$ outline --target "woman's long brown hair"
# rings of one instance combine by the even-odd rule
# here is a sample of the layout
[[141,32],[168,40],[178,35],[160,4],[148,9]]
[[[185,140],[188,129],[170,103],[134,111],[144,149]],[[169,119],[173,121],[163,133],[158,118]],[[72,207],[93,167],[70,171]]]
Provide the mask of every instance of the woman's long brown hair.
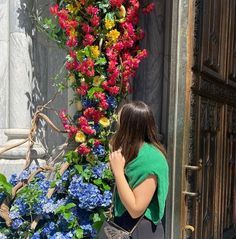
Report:
[[111,139],[110,143],[112,147],[112,151],[115,151],[121,148],[123,154],[125,158],[127,163],[134,159],[138,154],[140,148],[143,142],[149,143],[153,145],[157,148],[166,156],[166,152],[165,149],[158,139],[157,129],[152,111],[144,102],[140,101],[135,101],[133,102],[124,104],[120,111],[120,115],[118,124],[118,128],[116,132]]

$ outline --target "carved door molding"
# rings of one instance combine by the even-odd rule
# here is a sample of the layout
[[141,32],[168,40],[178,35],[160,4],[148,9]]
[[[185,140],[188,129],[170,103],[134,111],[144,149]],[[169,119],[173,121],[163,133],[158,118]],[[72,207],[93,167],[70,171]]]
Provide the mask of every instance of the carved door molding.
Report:
[[184,221],[185,228],[183,228],[183,238],[194,239],[218,239],[229,238],[235,233],[236,221],[236,0],[195,0],[194,13],[195,13],[194,34],[193,75],[191,91],[190,143],[189,154],[185,167],[185,189],[183,192],[185,200]]

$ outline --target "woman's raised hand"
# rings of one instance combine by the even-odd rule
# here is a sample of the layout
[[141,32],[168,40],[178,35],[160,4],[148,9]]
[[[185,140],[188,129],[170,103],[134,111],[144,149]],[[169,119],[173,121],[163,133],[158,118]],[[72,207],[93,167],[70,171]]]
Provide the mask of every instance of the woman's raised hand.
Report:
[[110,165],[113,172],[114,176],[116,176],[120,174],[124,174],[125,160],[125,159],[121,152],[121,149],[118,150],[113,152],[112,152],[109,157]]

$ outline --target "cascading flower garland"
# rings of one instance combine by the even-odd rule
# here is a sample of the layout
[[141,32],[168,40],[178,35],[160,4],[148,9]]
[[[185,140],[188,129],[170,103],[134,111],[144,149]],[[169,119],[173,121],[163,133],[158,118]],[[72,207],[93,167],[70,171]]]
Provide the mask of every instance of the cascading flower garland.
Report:
[[[105,212],[111,203],[113,178],[110,170],[107,165],[109,150],[109,138],[112,133],[112,124],[116,119],[116,110],[120,102],[131,90],[129,79],[134,76],[139,64],[147,55],[147,51],[139,49],[138,43],[144,36],[144,32],[138,26],[138,16],[140,8],[145,15],[153,10],[155,4],[151,3],[141,7],[139,0],[58,0],[49,8],[54,19],[46,19],[43,26],[49,35],[68,50],[65,64],[68,82],[73,91],[77,111],[72,118],[63,109],[60,113],[60,117],[71,141],[76,142],[75,150],[67,152],[65,159],[70,165],[61,177],[57,172],[55,180],[50,180],[46,178],[44,173],[37,174],[33,180],[18,193],[10,208],[11,228],[6,227],[3,221],[0,221],[0,239],[11,238],[30,238],[35,239],[52,238],[95,238],[98,230],[105,218]],[[30,172],[34,169],[30,168],[22,172],[20,176],[12,175],[10,182],[13,186],[28,179]],[[37,217],[41,219],[34,230],[30,230],[32,222]],[[46,194],[50,188],[55,188],[54,194],[49,198]],[[0,192],[0,204],[6,194]]]

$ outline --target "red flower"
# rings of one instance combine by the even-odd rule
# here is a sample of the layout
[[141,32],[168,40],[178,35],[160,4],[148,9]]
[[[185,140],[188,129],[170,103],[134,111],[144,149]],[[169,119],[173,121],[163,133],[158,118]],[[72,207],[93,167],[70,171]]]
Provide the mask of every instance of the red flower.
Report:
[[148,56],[148,53],[146,49],[143,50],[137,54],[137,58],[141,61],[142,60]]
[[92,29],[88,24],[82,23],[81,26],[82,26],[82,30],[86,33],[90,33],[92,30]]
[[91,15],[97,15],[99,13],[99,9],[98,8],[91,5],[89,5],[86,10],[87,13]]
[[111,86],[113,87],[109,87],[108,91],[112,94],[115,95],[117,95],[119,92],[120,88],[117,86]]
[[145,15],[146,14],[151,13],[149,12],[153,11],[154,7],[155,9],[155,4],[153,3],[148,4],[144,9],[143,7],[142,11]]
[[78,22],[74,20],[71,20],[66,22],[66,27],[69,28],[76,28],[77,27],[79,23]]
[[93,107],[91,107],[87,108],[84,112],[84,116],[88,118],[89,119],[95,120],[94,121],[96,124],[100,119],[102,116],[103,115],[101,111],[97,110]]
[[80,87],[76,89],[78,90],[76,90],[78,94],[82,95],[82,96],[86,94],[88,90],[89,87],[88,84],[87,84],[83,82],[80,86]]
[[79,121],[80,126],[88,126],[88,122],[87,119],[83,116],[82,116],[78,118],[78,123]]
[[84,37],[83,44],[85,46],[91,46],[95,40],[94,36],[90,34],[86,34]]
[[53,15],[57,15],[58,13],[59,8],[58,4],[56,4],[50,7],[50,13]]
[[101,100],[99,105],[100,105],[101,108],[105,110],[107,110],[109,106],[108,102],[105,100]]
[[77,70],[83,74],[89,76],[87,77],[91,77],[95,75],[94,65],[94,61],[90,58],[88,58],[78,65]]
[[116,51],[120,52],[124,47],[124,44],[122,42],[118,42],[114,44],[113,47]]
[[90,20],[90,21],[93,27],[94,26],[95,27],[100,25],[100,17],[96,15],[94,15]]
[[68,11],[64,9],[60,10],[58,13],[58,17],[62,20],[68,20],[69,16]]
[[90,126],[82,126],[81,129],[84,133],[88,135],[92,135],[96,133],[95,129],[94,129]]
[[68,130],[66,131],[68,131],[68,135],[71,139],[72,136],[73,138],[74,136],[77,132],[78,131],[77,127],[73,126],[69,125],[71,126],[68,126]]
[[66,45],[69,47],[73,47],[77,46],[78,42],[76,38],[75,37],[71,37],[67,40]]
[[94,141],[94,146],[96,147],[100,145],[101,143],[101,141],[97,139]]
[[120,8],[124,1],[125,0],[109,0],[111,6],[114,7]]
[[78,153],[82,155],[86,155],[90,153],[91,149],[84,144],[81,144],[78,148]]

